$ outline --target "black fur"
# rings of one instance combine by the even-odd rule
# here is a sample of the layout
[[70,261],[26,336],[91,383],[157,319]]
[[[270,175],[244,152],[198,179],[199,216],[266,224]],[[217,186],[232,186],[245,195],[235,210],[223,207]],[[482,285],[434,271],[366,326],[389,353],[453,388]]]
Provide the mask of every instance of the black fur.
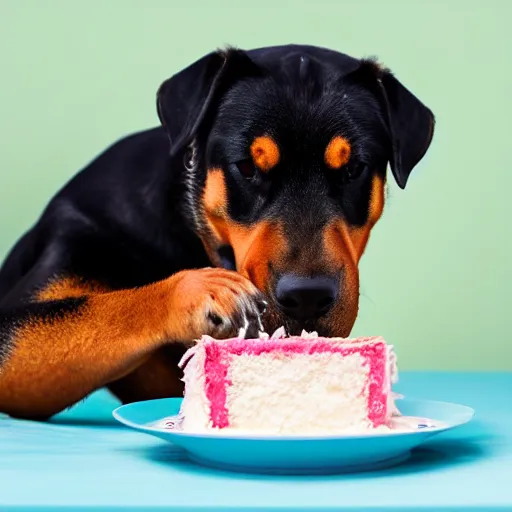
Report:
[[[230,217],[247,226],[263,219],[283,218],[293,251],[312,241],[325,223],[336,215],[359,227],[367,222],[371,177],[376,173],[384,176],[388,162],[399,185],[404,188],[411,171],[424,154],[432,138],[434,118],[431,112],[387,71],[370,61],[363,61],[322,48],[289,45],[245,52],[231,49],[205,56],[161,85],[157,97],[157,110],[163,126],[126,137],[105,151],[57,193],[33,228],[20,240],[6,260],[0,272],[0,353],[7,353],[14,328],[34,313],[48,317],[81,304],[79,299],[24,306],[34,292],[57,276],[70,275],[101,283],[112,290],[135,287],[163,279],[183,269],[199,268],[212,265],[199,235],[204,228],[199,205],[208,167],[223,167],[228,187]],[[249,181],[238,170],[249,158],[248,148],[255,135],[271,134],[279,145],[282,160],[267,176],[257,172]],[[341,133],[351,142],[352,156],[346,169],[334,172],[326,169],[323,160],[324,149],[334,135]],[[233,254],[230,246],[217,247],[222,265],[233,269]]]
[[0,324],[3,328],[0,331],[0,365],[8,358],[11,352],[12,348],[10,341],[17,333],[18,329],[22,328],[29,322],[36,322],[41,321],[44,323],[56,322],[76,313],[85,305],[87,299],[84,297],[74,297],[56,301],[35,302],[19,305],[15,307],[2,309],[0,312]]

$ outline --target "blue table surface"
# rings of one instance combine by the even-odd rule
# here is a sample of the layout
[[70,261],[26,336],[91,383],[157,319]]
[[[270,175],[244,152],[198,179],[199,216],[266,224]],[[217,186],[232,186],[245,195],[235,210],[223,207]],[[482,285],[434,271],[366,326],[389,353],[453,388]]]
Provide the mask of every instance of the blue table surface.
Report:
[[397,390],[408,397],[448,401],[468,405],[476,409],[475,418],[467,425],[435,437],[413,453],[412,459],[400,466],[377,472],[335,476],[283,477],[229,473],[204,468],[187,461],[180,452],[170,444],[153,437],[130,430],[114,421],[110,412],[119,404],[108,393],[101,391],[48,423],[20,421],[0,416],[0,511],[17,510],[96,510],[245,511],[268,511],[399,510],[512,509],[512,373],[402,373]]

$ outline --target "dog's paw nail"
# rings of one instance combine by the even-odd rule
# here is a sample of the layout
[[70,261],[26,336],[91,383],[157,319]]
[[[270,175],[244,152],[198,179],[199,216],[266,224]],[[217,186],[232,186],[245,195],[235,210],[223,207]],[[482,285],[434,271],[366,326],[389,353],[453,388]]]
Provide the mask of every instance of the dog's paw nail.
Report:
[[265,300],[262,299],[257,301],[257,307],[260,313],[265,313],[268,307],[268,302]]
[[223,323],[223,321],[221,317],[214,313],[209,313],[208,315],[208,319],[217,327],[221,326]]

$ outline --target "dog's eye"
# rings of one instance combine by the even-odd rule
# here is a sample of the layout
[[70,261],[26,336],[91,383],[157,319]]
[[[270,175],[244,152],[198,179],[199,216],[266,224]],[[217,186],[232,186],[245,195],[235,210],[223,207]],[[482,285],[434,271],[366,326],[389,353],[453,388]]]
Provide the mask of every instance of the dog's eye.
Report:
[[364,163],[360,162],[355,162],[350,164],[349,164],[346,169],[346,175],[349,180],[354,180],[356,179],[363,174],[367,166]]
[[236,163],[237,168],[242,175],[247,179],[251,179],[255,177],[257,171],[253,162],[251,159],[245,159],[247,160],[243,160]]

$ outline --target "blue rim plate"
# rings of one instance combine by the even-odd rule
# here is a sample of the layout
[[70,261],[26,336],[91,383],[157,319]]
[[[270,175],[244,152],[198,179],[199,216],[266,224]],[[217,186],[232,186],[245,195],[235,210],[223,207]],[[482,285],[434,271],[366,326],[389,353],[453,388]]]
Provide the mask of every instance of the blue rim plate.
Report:
[[182,398],[169,398],[132,403],[118,408],[113,412],[114,418],[128,427],[160,438],[184,449],[191,460],[203,465],[226,470],[254,473],[301,474],[321,474],[355,472],[380,469],[401,463],[409,457],[411,450],[419,446],[434,435],[453,429],[470,421],[474,415],[474,410],[467,406],[438,401],[402,399],[397,404],[403,415],[428,418],[441,423],[438,427],[406,432],[383,433],[367,435],[285,436],[274,436],[204,433],[191,433],[154,427],[154,423],[179,412]]

